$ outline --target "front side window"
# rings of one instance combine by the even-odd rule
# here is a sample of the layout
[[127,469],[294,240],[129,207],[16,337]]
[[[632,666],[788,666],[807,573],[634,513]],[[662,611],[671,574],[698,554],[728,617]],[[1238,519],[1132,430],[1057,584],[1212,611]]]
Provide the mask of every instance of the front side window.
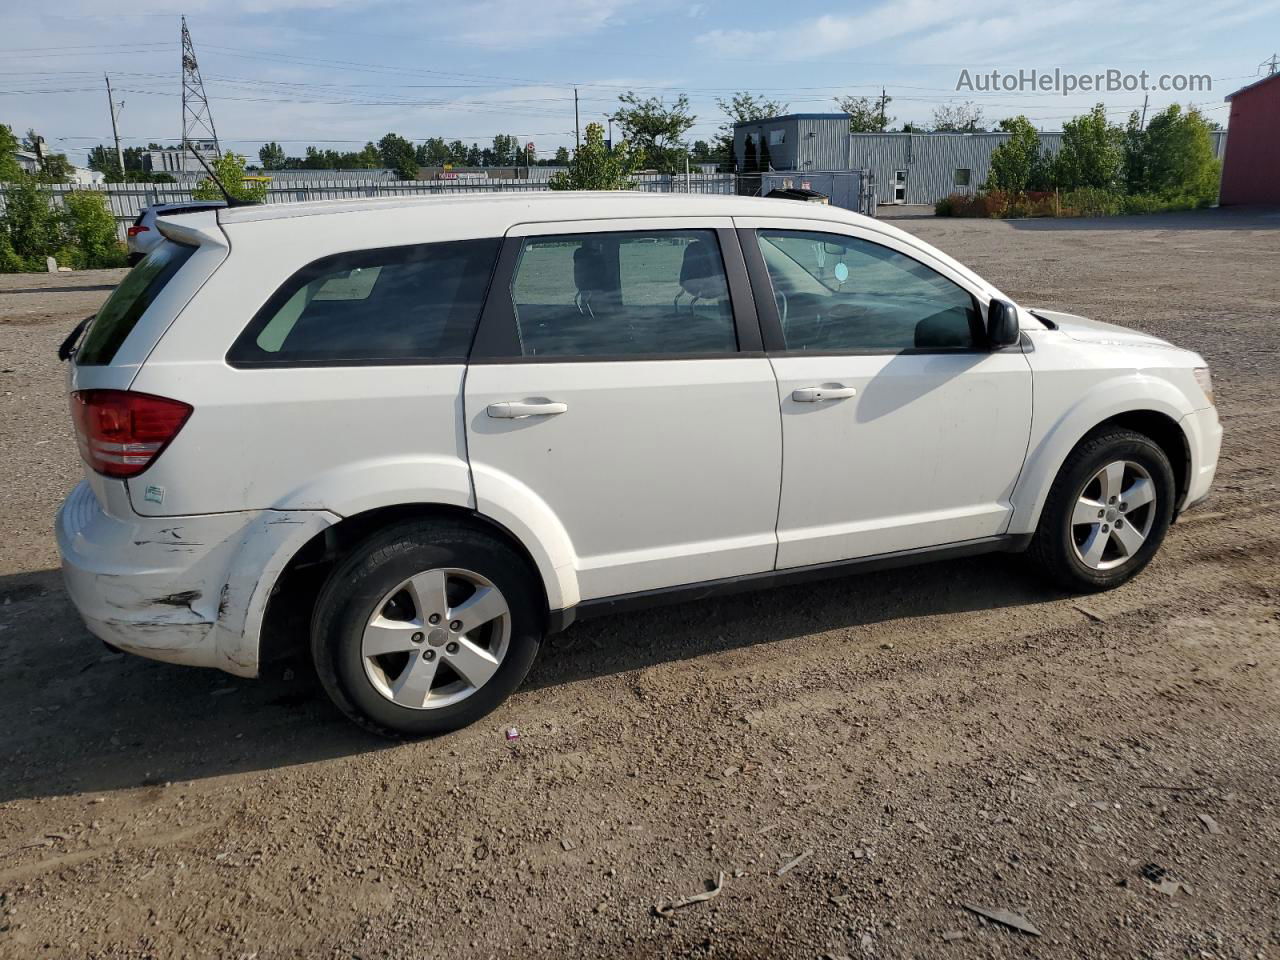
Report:
[[477,325],[500,240],[482,239],[367,250],[323,258],[298,271],[268,301],[232,347],[227,359],[234,365],[464,361]]
[[979,316],[972,296],[958,285],[913,258],[883,246],[853,237],[802,231],[764,230],[758,232],[758,242],[772,285],[787,350],[827,352],[891,352],[895,351],[973,349],[980,341]]
[[523,357],[605,357],[724,354],[738,350],[725,268],[714,230],[673,231],[596,233],[531,237],[524,240],[510,291]]

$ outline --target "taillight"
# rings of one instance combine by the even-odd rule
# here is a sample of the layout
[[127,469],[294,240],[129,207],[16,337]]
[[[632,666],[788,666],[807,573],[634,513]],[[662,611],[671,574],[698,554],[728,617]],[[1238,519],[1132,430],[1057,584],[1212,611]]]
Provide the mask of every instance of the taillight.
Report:
[[149,227],[142,225],[132,225],[127,228],[127,236],[131,238],[136,236],[141,233],[145,232],[149,232]]
[[107,389],[74,391],[71,395],[71,411],[81,455],[90,468],[108,477],[125,478],[135,476],[144,471],[176,436],[193,411],[193,407],[183,402],[147,394]]

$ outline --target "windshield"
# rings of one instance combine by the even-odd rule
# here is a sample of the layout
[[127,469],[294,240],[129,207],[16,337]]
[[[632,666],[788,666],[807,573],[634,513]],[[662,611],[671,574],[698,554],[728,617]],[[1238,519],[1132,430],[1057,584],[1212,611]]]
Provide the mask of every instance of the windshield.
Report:
[[125,339],[149,306],[195,251],[195,247],[166,241],[152,251],[128,273],[97,313],[80,348],[75,353],[75,363],[80,366],[103,365],[109,364]]

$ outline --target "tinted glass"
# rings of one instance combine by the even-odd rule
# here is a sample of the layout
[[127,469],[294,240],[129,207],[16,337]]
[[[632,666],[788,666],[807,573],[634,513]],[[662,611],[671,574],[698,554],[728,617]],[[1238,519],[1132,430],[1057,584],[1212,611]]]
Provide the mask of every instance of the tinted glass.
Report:
[[723,261],[714,230],[578,234],[529,238],[524,241],[511,288],[523,356],[604,356],[714,354],[736,352],[737,342]]
[[499,240],[481,239],[362,251],[325,258],[300,270],[277,291],[240,336],[227,357],[238,364],[389,362],[465,360],[484,300]]
[[975,347],[978,317],[972,297],[959,286],[909,256],[871,242],[833,234],[766,230],[758,232],[759,245],[771,280],[787,349],[838,352],[965,349]]
[[99,310],[74,358],[77,365],[87,366],[109,364],[123,342],[145,311],[195,251],[194,247],[166,241],[155,248],[130,271]]

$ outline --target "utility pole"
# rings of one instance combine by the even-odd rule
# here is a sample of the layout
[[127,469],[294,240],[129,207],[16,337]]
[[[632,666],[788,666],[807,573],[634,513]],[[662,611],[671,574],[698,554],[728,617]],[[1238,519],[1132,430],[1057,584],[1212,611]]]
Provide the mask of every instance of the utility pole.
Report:
[[577,87],[575,85],[574,90],[575,131],[575,145],[576,149],[580,149],[581,143],[580,139],[579,118],[579,100]]
[[879,124],[880,132],[884,132],[886,124],[886,114],[887,100],[885,88],[882,85],[882,91],[880,101],[880,122]]
[[126,180],[125,167],[118,130],[117,119],[117,109],[112,93],[109,76],[104,74],[108,99],[115,149],[122,181]]
[[1144,100],[1140,124],[1140,130],[1145,129],[1145,119],[1148,107],[1149,96],[1144,93]]
[[1266,66],[1268,69],[1268,76],[1274,76],[1280,68],[1280,55],[1273,53],[1272,57],[1265,61],[1259,66]]

